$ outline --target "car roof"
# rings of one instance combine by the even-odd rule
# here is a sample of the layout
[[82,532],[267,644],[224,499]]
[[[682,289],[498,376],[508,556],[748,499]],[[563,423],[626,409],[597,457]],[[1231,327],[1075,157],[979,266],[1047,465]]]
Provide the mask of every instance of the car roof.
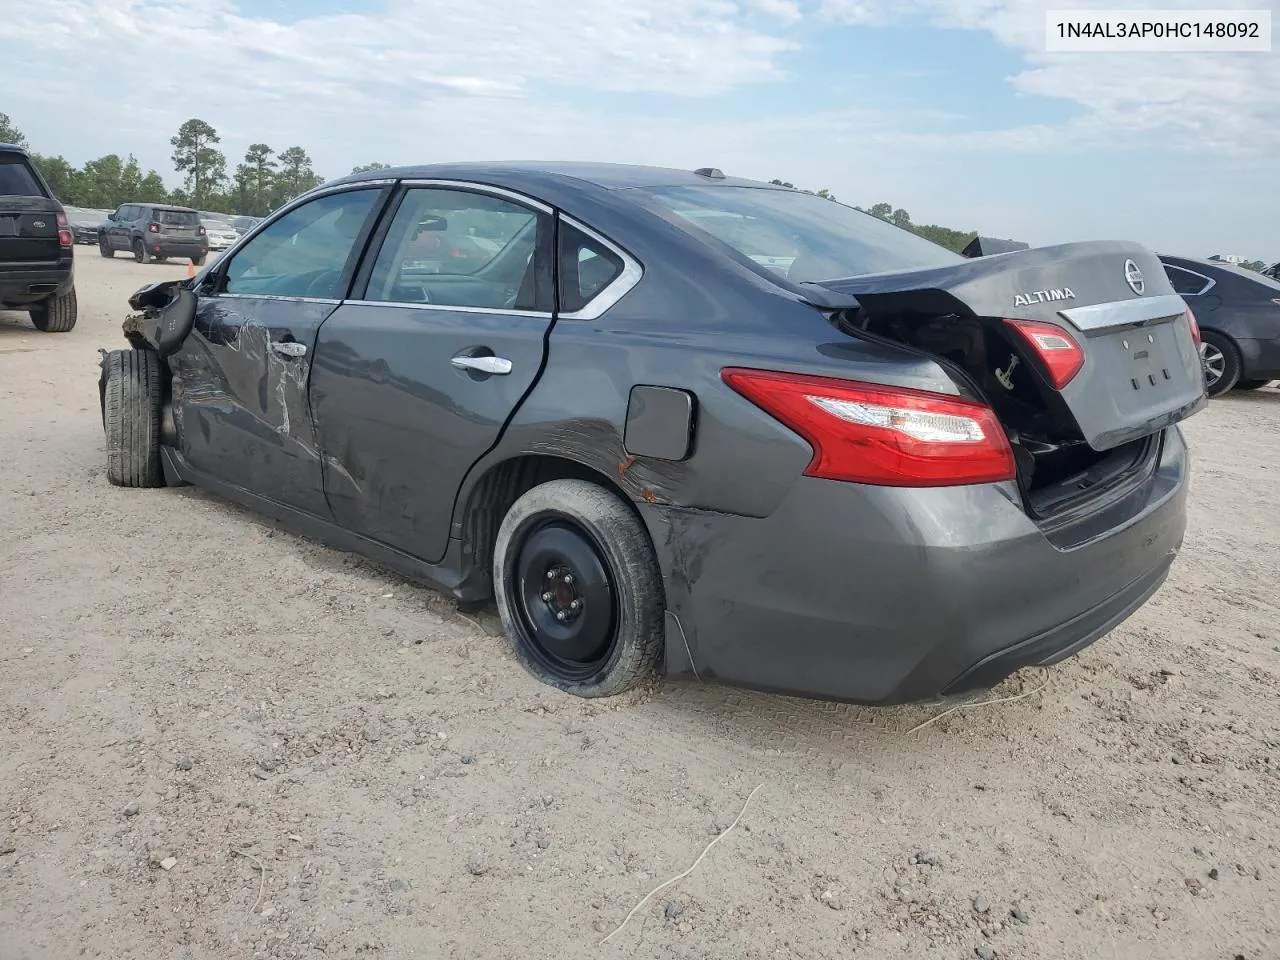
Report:
[[639,187],[700,186],[746,186],[773,189],[791,189],[754,180],[726,176],[716,169],[713,176],[702,175],[694,170],[600,162],[556,161],[502,162],[471,161],[466,162],[389,167],[340,178],[341,183],[391,179],[500,179],[504,181],[543,180],[549,179],[585,182],[604,189],[622,189]]

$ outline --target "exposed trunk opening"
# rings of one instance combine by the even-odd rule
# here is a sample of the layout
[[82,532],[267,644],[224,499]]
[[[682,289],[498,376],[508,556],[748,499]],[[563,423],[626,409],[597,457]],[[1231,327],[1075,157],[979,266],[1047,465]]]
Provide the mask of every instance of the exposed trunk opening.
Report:
[[1031,512],[1041,517],[1056,514],[1087,498],[1100,494],[1142,469],[1156,449],[1156,433],[1099,452],[1089,445],[1062,396],[1036,371],[1034,353],[1002,320],[950,314],[931,317],[872,317],[856,309],[835,312],[831,318],[838,328],[853,335],[865,333],[911,346],[941,361],[962,386],[990,405],[1006,430],[1017,461],[1019,483]]

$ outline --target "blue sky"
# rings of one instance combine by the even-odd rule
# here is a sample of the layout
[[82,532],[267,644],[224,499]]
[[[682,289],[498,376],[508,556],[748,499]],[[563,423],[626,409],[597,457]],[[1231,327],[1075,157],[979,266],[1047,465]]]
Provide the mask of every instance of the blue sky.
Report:
[[[1280,156],[1280,54],[1046,54],[1043,10],[1063,5],[1053,0],[598,0],[576,5],[553,0],[179,0],[0,0],[0,53],[9,76],[39,70],[39,84],[6,84],[0,103],[37,149],[79,162],[107,152],[131,152],[174,182],[168,139],[181,121],[198,115],[219,129],[232,167],[254,141],[308,148],[321,175],[337,176],[358,163],[497,158],[593,159],[721,168],[738,175],[785,179],[863,205],[883,200],[908,209],[915,219],[1038,242],[1117,237],[1188,255],[1235,253],[1270,261],[1280,258],[1280,196],[1272,185]],[[157,49],[181,49],[184,69],[153,71],[146,89],[112,75],[109,64],[155,59]],[[1271,6],[1278,0],[1161,0],[1158,7]],[[49,81],[50,60],[73,66]],[[1076,0],[1077,8],[1113,5]]]

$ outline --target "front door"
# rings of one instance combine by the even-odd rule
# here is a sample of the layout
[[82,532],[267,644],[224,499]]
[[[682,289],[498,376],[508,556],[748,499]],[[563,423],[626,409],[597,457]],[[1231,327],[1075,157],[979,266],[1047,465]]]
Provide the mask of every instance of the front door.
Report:
[[170,362],[174,372],[174,409],[182,457],[197,470],[277,502],[326,519],[330,516],[324,495],[319,452],[306,392],[319,328],[343,299],[384,192],[377,185],[323,194],[284,213],[208,277],[199,289],[194,328]]
[[552,219],[549,209],[536,202],[476,185],[406,184],[394,201],[395,214],[380,232],[351,296],[321,328],[310,395],[325,463],[325,484],[336,521],[345,527],[432,563],[446,553],[455,496],[467,472],[497,441],[509,417],[540,373],[552,314]]

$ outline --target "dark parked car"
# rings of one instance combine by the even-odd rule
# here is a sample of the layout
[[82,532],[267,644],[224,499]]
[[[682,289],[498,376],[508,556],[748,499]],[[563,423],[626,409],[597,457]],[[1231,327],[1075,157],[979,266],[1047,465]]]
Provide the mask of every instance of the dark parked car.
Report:
[[67,332],[75,326],[78,314],[77,298],[74,284],[73,237],[64,208],[53,196],[46,182],[32,163],[26,151],[16,146],[0,144],[0,308],[27,310],[35,328],[47,332]]
[[137,262],[162,261],[171,257],[189,258],[197,266],[203,264],[209,250],[208,238],[197,211],[190,208],[160,204],[132,203],[122,205],[110,215],[100,230],[99,245],[102,256],[110,258],[118,251],[130,251]]
[[99,232],[100,228],[107,218],[108,211],[66,206],[65,211],[73,236],[74,244],[96,245],[99,240]]
[[[133,347],[105,355],[100,380],[111,482],[138,487],[191,482],[474,603],[494,597],[517,659],[544,682],[586,697],[622,692],[662,663],[666,673],[828,698],[887,704],[988,688],[1023,665],[1052,663],[1078,651],[1135,612],[1163,583],[1183,539],[1188,455],[1177,423],[1206,403],[1194,322],[1152,253],[1132,243],[1078,243],[968,260],[880,220],[820,197],[720,174],[592,164],[503,165],[461,164],[381,170],[338,180],[295,201],[197,277],[141,289],[125,329]],[[435,256],[463,236],[492,251],[485,262]]]
[[1209,396],[1218,396],[1230,390],[1255,390],[1280,377],[1280,282],[1257,272],[1219,262],[1161,255],[1161,260],[1174,288],[1192,308],[1201,329],[1202,340],[1201,350]]

